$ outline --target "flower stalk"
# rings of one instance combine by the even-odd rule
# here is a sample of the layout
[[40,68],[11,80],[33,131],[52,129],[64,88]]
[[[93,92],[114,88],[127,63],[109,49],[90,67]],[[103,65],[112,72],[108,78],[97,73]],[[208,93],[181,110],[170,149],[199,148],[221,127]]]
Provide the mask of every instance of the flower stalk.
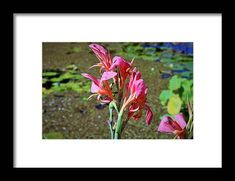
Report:
[[123,111],[120,111],[118,115],[117,123],[115,131],[114,139],[120,139],[121,138],[122,128],[122,121]]

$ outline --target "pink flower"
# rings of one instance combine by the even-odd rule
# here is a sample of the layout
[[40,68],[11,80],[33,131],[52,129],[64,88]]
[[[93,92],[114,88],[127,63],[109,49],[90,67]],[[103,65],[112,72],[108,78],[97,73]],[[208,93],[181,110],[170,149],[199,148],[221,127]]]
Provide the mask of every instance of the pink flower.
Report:
[[[146,122],[148,126],[150,124],[153,117],[153,113],[150,107],[147,102],[147,95],[148,89],[143,80],[139,71],[136,71],[136,68],[132,69],[133,59],[130,63],[120,56],[111,57],[110,53],[105,48],[100,45],[96,44],[90,44],[89,46],[95,54],[99,61],[100,62],[90,68],[96,67],[100,67],[101,78],[99,79],[86,73],[81,74],[86,78],[90,79],[92,82],[91,88],[92,96],[97,95],[97,99],[105,103],[110,103],[109,106],[110,116],[109,125],[112,138],[120,138],[122,132],[129,119],[133,117],[136,121],[142,116],[144,109],[146,116]],[[114,106],[118,115],[116,121],[113,122],[113,117],[112,115],[113,109]],[[112,85],[109,85],[108,80],[113,79]],[[127,116],[123,122],[123,119],[124,112]],[[130,80],[127,84],[125,83],[128,78]],[[112,92],[112,88],[114,88],[114,92]],[[115,85],[116,87],[110,86]]]
[[148,89],[145,84],[143,80],[144,79],[140,79],[141,77],[140,71],[136,72],[136,68],[134,68],[131,75],[129,83],[127,83],[126,88],[126,92],[123,105],[124,108],[128,107],[128,118],[129,118],[133,117],[136,121],[137,120],[142,116],[142,111],[145,110],[146,112],[146,122],[148,126],[151,122],[153,115],[152,111],[151,111],[150,107],[147,103],[147,93]]
[[[115,99],[114,98],[112,94],[112,91],[109,85],[107,80],[111,79],[112,78],[118,74],[115,72],[111,72],[112,71],[108,72],[104,72],[102,75],[101,79],[98,79],[95,77],[86,73],[82,73],[82,74],[84,77],[89,79],[92,80],[91,91],[93,93],[99,94],[98,95],[98,100],[101,100],[103,103],[104,102],[110,102]],[[106,99],[102,99],[102,100],[99,98],[103,95],[107,96],[104,98]]]
[[133,60],[131,63],[126,61],[125,59],[119,56],[115,56],[113,59],[112,64],[110,68],[110,70],[113,70],[118,67],[119,68],[120,76],[120,88],[122,89],[124,86],[126,78],[127,80],[128,75],[130,75],[131,66],[133,62]]
[[90,44],[89,46],[95,54],[97,58],[98,58],[100,62],[95,65],[94,65],[91,67],[90,68],[96,67],[100,67],[100,73],[104,68],[107,71],[109,71],[112,64],[112,58],[110,54],[105,48],[98,44]]
[[159,126],[158,129],[159,132],[169,133],[172,134],[172,133],[176,135],[178,137],[176,138],[183,139],[185,136],[185,132],[186,122],[182,113],[180,113],[172,117],[168,116],[163,116],[162,118]]

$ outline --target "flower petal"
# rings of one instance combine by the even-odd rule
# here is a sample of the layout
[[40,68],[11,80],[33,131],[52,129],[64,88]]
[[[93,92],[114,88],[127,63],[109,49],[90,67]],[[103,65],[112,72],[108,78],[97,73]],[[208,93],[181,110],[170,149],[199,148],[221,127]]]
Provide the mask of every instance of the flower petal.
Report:
[[153,113],[148,105],[146,105],[146,122],[148,126],[151,122],[153,115]]
[[129,109],[129,112],[134,112],[138,111],[140,107],[138,106],[137,108],[133,109]]
[[114,57],[113,58],[113,63],[111,67],[109,68],[112,69],[116,67],[116,66],[120,66],[124,64],[125,64],[124,59],[122,57],[116,56]]
[[180,114],[175,115],[175,119],[178,124],[179,124],[182,129],[184,129],[186,126],[186,122],[183,114],[182,113],[178,113]]
[[171,126],[172,125],[168,123],[173,120],[168,116],[163,116],[163,118],[162,118],[160,123],[158,129],[159,132],[172,133],[174,133],[175,129]]
[[128,118],[130,118],[134,115],[135,111],[138,111],[139,107],[137,104],[133,104],[129,106],[128,111]]
[[116,76],[118,74],[115,72],[111,71],[107,71],[103,73],[101,79],[101,81],[106,80],[108,80]]
[[111,98],[107,97],[103,98],[105,99],[100,99],[100,102],[107,103],[109,103],[113,100]]
[[145,93],[146,86],[145,85],[143,79],[138,79],[140,80],[136,80],[135,83],[135,90],[134,90],[136,93],[137,98],[141,93]]
[[102,67],[102,64],[100,63],[98,63],[90,67],[88,68],[90,69],[96,67]]
[[125,70],[130,67],[130,63],[126,61],[125,60],[125,59],[119,56],[115,56],[113,59],[112,66],[111,65],[110,70],[113,70],[115,67],[120,66],[121,69]]
[[86,73],[84,73],[80,74],[86,78],[90,79],[91,80],[92,80],[98,87],[100,83],[99,79],[98,79],[95,77],[91,75]]
[[92,80],[91,91],[91,93],[97,93],[100,88],[101,87],[97,86]]
[[97,54],[101,53],[105,55],[107,52],[107,50],[103,47],[100,45],[93,43],[94,44],[90,44],[89,47],[92,49],[95,54]]

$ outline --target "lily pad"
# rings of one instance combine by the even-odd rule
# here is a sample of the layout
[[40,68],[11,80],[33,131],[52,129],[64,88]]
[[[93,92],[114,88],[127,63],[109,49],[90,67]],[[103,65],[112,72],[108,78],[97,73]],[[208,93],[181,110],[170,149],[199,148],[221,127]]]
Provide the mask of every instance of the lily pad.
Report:
[[52,89],[47,89],[43,87],[42,90],[43,97],[44,96],[46,96],[54,91],[50,90]]
[[185,67],[186,68],[191,71],[193,70],[193,62],[186,62],[184,63]]
[[42,75],[44,77],[53,77],[58,75],[58,73],[56,72],[43,72]]
[[65,68],[68,70],[77,70],[78,68],[76,65],[72,64],[73,65],[69,65]]
[[175,60],[171,58],[161,58],[160,61],[164,63],[170,63],[175,62]]
[[180,74],[182,78],[184,78],[191,79],[193,75],[192,72],[184,72]]
[[81,75],[72,73],[71,72],[67,72],[63,74],[59,77],[55,78],[52,78],[51,81],[54,82],[60,82],[66,79],[80,80],[82,78],[83,80],[83,77]]
[[74,91],[79,93],[86,92],[90,92],[90,85],[88,85],[88,83],[81,86],[82,85],[76,82],[69,82],[67,83],[63,83],[56,85],[54,83],[54,85],[51,89],[56,92],[70,91]]

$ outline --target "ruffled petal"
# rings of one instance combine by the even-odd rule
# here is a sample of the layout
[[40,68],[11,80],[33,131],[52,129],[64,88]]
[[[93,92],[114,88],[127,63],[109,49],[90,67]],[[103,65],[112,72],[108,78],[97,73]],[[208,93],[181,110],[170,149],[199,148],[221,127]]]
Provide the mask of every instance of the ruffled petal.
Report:
[[93,51],[96,55],[97,54],[101,53],[105,55],[106,53],[107,55],[107,50],[105,48],[98,44],[92,43],[94,44],[90,44],[89,46]]
[[102,74],[101,81],[106,80],[108,80],[116,76],[118,74],[116,72],[110,71],[106,71]]
[[146,122],[148,126],[151,122],[153,117],[153,113],[148,105],[146,105]]
[[126,70],[126,69],[130,68],[130,63],[126,61],[125,60],[125,59],[119,56],[116,56],[113,58],[112,65],[110,68],[110,70],[112,70],[116,67],[119,66],[122,70]]
[[160,132],[170,133],[174,133],[175,130],[172,126],[172,122],[173,120],[168,116],[163,116],[159,125],[158,130]]
[[92,80],[91,91],[91,93],[97,93],[100,88],[101,87],[97,86]]
[[91,75],[86,73],[84,73],[80,74],[86,78],[90,79],[91,80],[92,80],[98,87],[100,83],[99,79],[98,79],[95,77]]
[[178,124],[179,124],[182,129],[184,129],[186,126],[186,122],[183,114],[182,113],[178,113],[180,114],[175,115],[175,119]]

